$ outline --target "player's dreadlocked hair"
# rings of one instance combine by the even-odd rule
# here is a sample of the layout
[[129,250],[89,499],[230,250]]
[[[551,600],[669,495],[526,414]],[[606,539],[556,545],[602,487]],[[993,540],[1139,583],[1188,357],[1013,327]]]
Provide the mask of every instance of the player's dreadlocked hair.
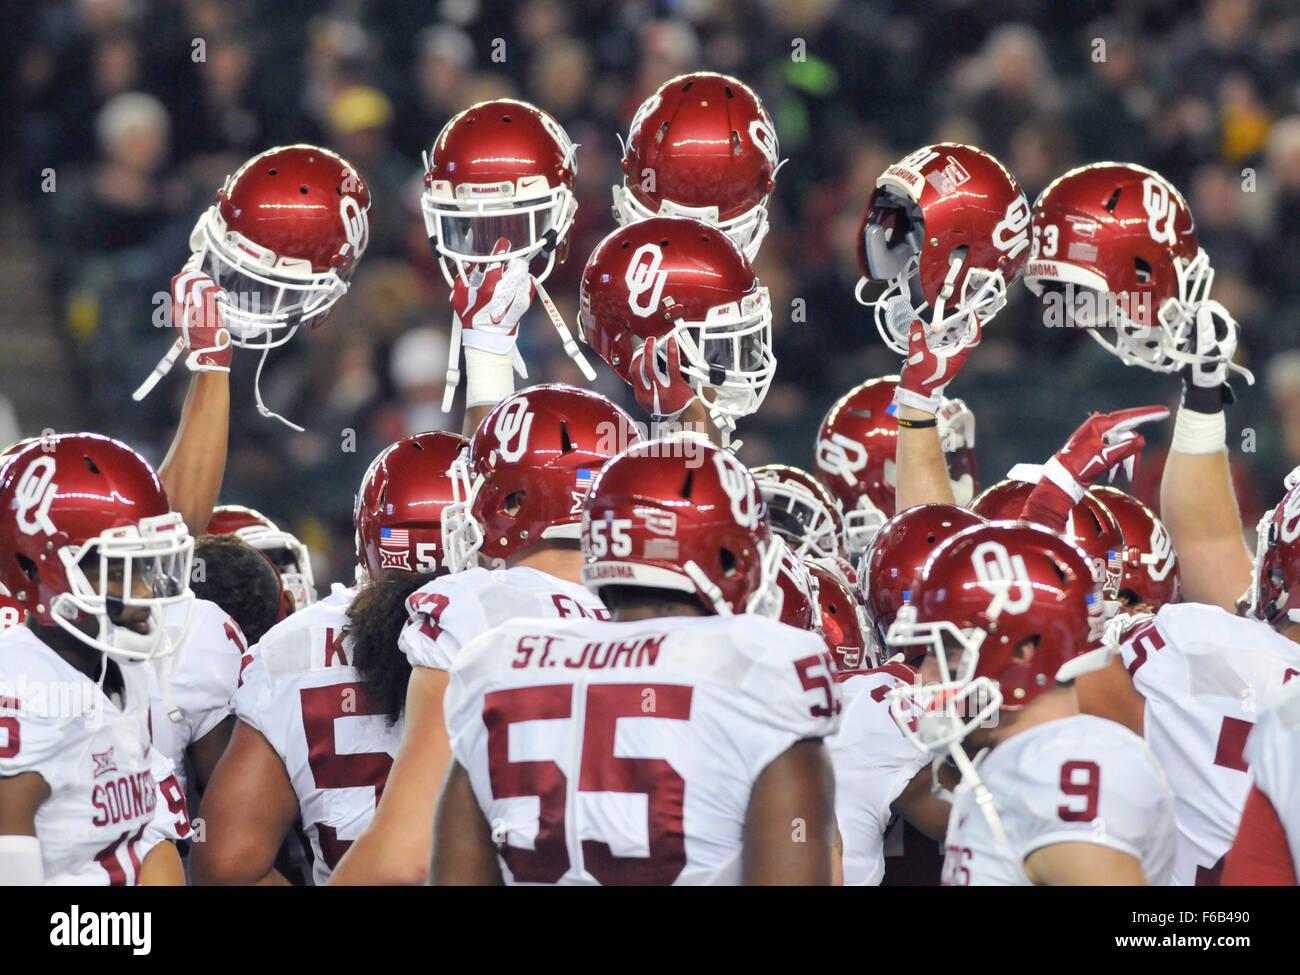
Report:
[[367,685],[367,695],[382,710],[390,727],[400,719],[404,709],[411,666],[397,646],[398,637],[408,618],[405,601],[413,592],[432,579],[431,575],[403,575],[380,576],[361,588],[348,608],[344,635],[351,640],[354,666]]
[[195,542],[194,557],[195,569],[192,575],[191,588],[197,597],[215,603],[238,624],[249,646],[258,642],[266,632],[282,618],[281,587],[278,573],[268,558],[234,535],[201,535]]

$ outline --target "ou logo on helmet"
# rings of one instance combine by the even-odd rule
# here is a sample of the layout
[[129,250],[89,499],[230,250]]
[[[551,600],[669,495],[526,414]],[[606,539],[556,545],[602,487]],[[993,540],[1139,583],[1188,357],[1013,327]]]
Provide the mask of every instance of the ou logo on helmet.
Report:
[[506,406],[497,417],[494,427],[494,432],[498,441],[497,449],[503,460],[512,463],[519,461],[528,449],[528,442],[534,415],[529,409],[527,401],[519,398]]
[[[976,546],[971,557],[979,585],[993,596],[986,614],[994,620],[1004,612],[1016,615],[1024,613],[1033,603],[1033,592],[1024,558],[1020,555],[1011,556],[1004,544],[994,541],[985,541]],[[1009,599],[1013,587],[1019,591],[1016,600]]]
[[368,218],[354,197],[345,195],[340,200],[340,214],[346,239],[352,247],[354,255],[359,256],[366,248],[368,241]]
[[640,246],[634,253],[625,273],[625,282],[629,291],[628,303],[632,310],[642,317],[651,316],[659,306],[668,274],[666,270],[661,269],[663,254],[660,247],[652,242]]
[[730,499],[732,514],[738,524],[752,531],[758,528],[763,502],[752,477],[728,452],[719,450],[715,452],[713,458],[719,477],[721,487]]
[[1167,529],[1162,523],[1156,522],[1152,529],[1150,540],[1150,553],[1143,561],[1147,563],[1147,571],[1152,581],[1163,581],[1173,569],[1176,557],[1171,538]]
[[1290,543],[1300,536],[1300,490],[1292,489],[1283,501],[1279,529],[1279,537],[1281,541]]
[[1153,241],[1173,246],[1176,242],[1175,224],[1178,203],[1175,192],[1171,187],[1159,180],[1149,177],[1143,180],[1143,205],[1148,217],[1148,230]]
[[43,532],[49,535],[56,534],[57,528],[49,516],[49,508],[59,488],[52,480],[55,472],[55,463],[52,457],[38,457],[27,467],[15,488],[15,501],[18,527],[24,534],[33,535]]
[[1025,247],[1029,245],[1029,228],[1031,220],[1031,211],[1026,197],[1021,193],[1008,205],[1003,218],[994,228],[993,241],[996,247],[1012,259],[1016,258]]
[[768,160],[774,168],[779,164],[779,147],[775,130],[770,121],[763,118],[756,118],[749,123],[748,132],[751,139]]
[[863,445],[841,433],[832,433],[829,439],[822,439],[818,441],[815,461],[818,467],[830,474],[842,477],[851,483],[856,483],[857,479],[854,475],[865,467],[867,462],[867,453]]

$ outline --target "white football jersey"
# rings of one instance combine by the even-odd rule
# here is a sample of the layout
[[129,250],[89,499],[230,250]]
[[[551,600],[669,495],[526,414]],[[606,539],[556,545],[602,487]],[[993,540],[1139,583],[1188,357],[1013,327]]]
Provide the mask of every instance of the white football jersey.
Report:
[[455,759],[465,768],[496,843],[503,876],[509,883],[610,884],[737,884],[742,878],[742,833],[754,782],[769,764],[802,738],[824,738],[838,728],[841,696],[824,642],[817,635],[752,615],[726,617],[664,618],[633,622],[515,620],[485,634],[466,647],[451,669],[445,709]]
[[144,858],[160,841],[181,839],[190,833],[184,794],[163,751],[150,745],[150,679],[146,663],[121,663],[124,690],[119,704],[109,699],[91,679],[65,661],[24,626],[0,633],[0,778],[32,772],[40,775],[50,790],[35,819],[47,885],[109,886],[136,885]]
[[295,613],[269,630],[251,650],[232,703],[239,719],[260,732],[282,760],[299,802],[302,824],[314,851],[313,875],[317,885],[324,885],[344,853],[369,825],[401,741],[402,722],[391,727],[369,699],[359,673],[352,665],[352,641],[342,635],[355,589],[338,592]]
[[1191,603],[1165,605],[1152,621],[1130,633],[1120,651],[1135,686],[1145,699],[1143,735],[1165,770],[1175,794],[1180,841],[1173,884],[1218,884],[1224,858],[1234,839],[1251,785],[1243,750],[1254,722],[1273,701],[1287,679],[1300,672],[1300,647],[1263,623],[1238,617],[1218,607]]
[[583,586],[528,567],[518,566],[493,570],[477,567],[430,581],[406,600],[410,618],[397,643],[412,665],[448,671],[462,648],[486,631],[516,618],[575,618],[609,620],[609,613],[599,599]]
[[[152,663],[152,726],[155,746],[163,750],[171,761],[183,789],[188,788],[186,751],[192,743],[203,738],[230,713],[229,702],[235,689],[242,659],[246,651],[246,641],[237,623],[215,603],[196,598],[190,628],[173,653]],[[170,606],[164,610],[164,626],[178,632],[185,622],[186,606]]]
[[826,740],[836,777],[836,818],[843,842],[844,885],[879,885],[884,873],[884,836],[892,817],[892,804],[916,775],[932,758],[908,742],[891,716],[886,695],[895,688],[912,686],[916,671],[901,663],[889,663],[878,669],[852,674],[840,683],[845,702],[840,732]]
[[1280,694],[1272,707],[1261,714],[1247,741],[1245,752],[1255,786],[1269,799],[1285,831],[1294,869],[1300,871],[1300,681],[1294,681]]
[[1173,794],[1151,750],[1133,733],[1117,723],[1087,714],[1042,723],[1011,736],[984,754],[977,767],[980,778],[991,793],[1007,839],[998,843],[968,780],[956,788],[945,843],[943,885],[1030,885],[1023,861],[1036,850],[1059,843],[1082,842],[1113,848],[1137,858],[1150,885],[1170,883],[1177,841]]

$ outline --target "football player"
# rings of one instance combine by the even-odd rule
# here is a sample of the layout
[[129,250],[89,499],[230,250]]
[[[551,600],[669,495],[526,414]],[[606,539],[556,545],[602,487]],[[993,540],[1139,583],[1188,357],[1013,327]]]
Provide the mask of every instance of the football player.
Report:
[[[501,401],[484,420],[451,472],[455,501],[443,514],[444,554],[452,573],[421,586],[407,601],[410,618],[397,644],[413,668],[407,691],[401,747],[372,823],[343,859],[330,881],[335,884],[420,883],[427,881],[434,805],[450,757],[443,703],[450,668],[463,648],[483,632],[514,617],[607,619],[608,611],[577,579],[582,560],[577,545],[583,498],[602,464],[641,437],[631,417],[601,395],[555,383],[523,389]],[[687,449],[704,450],[703,442],[690,439]]]
[[405,438],[384,449],[371,463],[361,483],[354,508],[358,586],[335,591],[276,625],[244,657],[230,709],[238,723],[200,809],[207,829],[206,843],[197,844],[192,866],[196,884],[285,883],[274,869],[276,854],[295,821],[300,819],[312,848],[314,882],[324,884],[350,844],[370,822],[400,742],[408,665],[394,650],[400,623],[405,623],[404,594],[446,569],[440,522],[453,494],[446,472],[466,444],[458,435],[438,431]]
[[603,468],[589,492],[582,514],[583,580],[615,614],[613,620],[512,620],[466,645],[452,666],[446,701],[453,759],[438,802],[431,873],[434,884],[829,884],[832,876],[833,778],[821,739],[836,730],[841,705],[829,655],[818,637],[746,611],[773,583],[772,538],[755,480],[729,453],[708,445],[694,459],[663,439],[633,447]]
[[795,556],[800,559],[821,560],[835,571],[839,571],[836,561],[846,555],[843,546],[844,526],[837,502],[821,482],[804,470],[784,464],[766,464],[751,469],[765,501],[773,531],[789,544]]
[[191,832],[184,795],[164,750],[150,746],[150,672],[143,662],[168,651],[162,609],[193,602],[188,583],[193,543],[179,514],[170,509],[162,482],[144,459],[120,442],[92,434],[63,434],[30,443],[9,457],[0,476],[0,578],[28,614],[27,623],[0,633],[0,874],[8,884],[183,885],[184,877],[174,843]]
[[[921,683],[888,692],[894,717],[906,737],[937,756],[950,755],[962,772],[948,823],[943,883],[950,885],[1001,885],[1162,884],[1168,882],[1175,856],[1174,797],[1153,754],[1139,738],[1120,724],[1080,713],[1073,681],[1081,674],[1106,664],[1106,651],[1101,646],[1101,592],[1084,552],[1062,537],[1027,523],[1000,522],[966,529],[946,541],[925,564],[886,638],[890,649],[926,647]],[[966,749],[990,749],[976,765]]]
[[1244,756],[1249,764],[1252,786],[1233,845],[1225,859],[1222,883],[1227,886],[1297,885],[1297,866],[1300,862],[1300,798],[1296,773],[1300,768],[1300,680],[1285,689],[1272,707],[1263,713],[1247,739]]
[[225,504],[214,507],[205,533],[218,535],[233,534],[266,556],[279,574],[284,594],[285,615],[302,609],[316,601],[317,593],[308,548],[295,535],[279,528],[274,521],[255,509],[235,504]]

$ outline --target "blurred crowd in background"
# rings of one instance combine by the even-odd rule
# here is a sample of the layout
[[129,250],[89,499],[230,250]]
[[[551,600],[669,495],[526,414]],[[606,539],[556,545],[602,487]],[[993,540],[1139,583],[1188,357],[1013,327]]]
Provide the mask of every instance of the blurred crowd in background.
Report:
[[[251,154],[278,143],[321,142],[357,166],[372,188],[371,243],[347,295],[324,326],[272,354],[263,386],[268,404],[309,429],[299,435],[252,410],[253,353],[235,353],[230,461],[222,500],[255,505],[307,540],[319,558],[317,579],[350,577],[352,493],[372,455],[394,437],[461,422],[439,412],[451,309],[420,219],[421,155],[450,115],[482,99],[519,96],[554,114],[578,144],[578,213],[567,261],[547,283],[567,321],[575,322],[578,276],[594,244],[613,227],[609,188],[619,180],[620,143],[638,103],[674,74],[706,68],[736,75],[754,87],[773,113],[784,158],[771,207],[773,226],[755,266],[776,308],[777,378],[760,414],[741,423],[742,460],[811,465],[816,425],[835,398],[862,379],[899,369],[854,295],[857,226],[877,175],[903,154],[930,141],[959,140],[991,150],[1017,175],[1031,202],[1053,177],[1079,163],[1108,159],[1149,164],[1184,190],[1217,273],[1213,292],[1242,323],[1242,359],[1260,380],[1252,390],[1239,381],[1230,427],[1254,431],[1234,453],[1248,527],[1300,453],[1300,6],[1287,0],[925,0],[485,0],[268,2],[261,0],[51,0],[10,6],[4,39],[3,138],[9,206],[40,255],[54,318],[28,327],[57,331],[66,345],[84,427],[123,437],[159,461],[174,430],[186,382],[180,369],[141,405],[129,397],[173,339],[152,324],[156,301],[187,256],[190,229],[226,176]],[[982,481],[992,484],[1017,460],[1044,461],[1088,412],[1172,399],[1177,381],[1124,366],[1075,330],[1043,327],[1041,309],[1019,285],[951,390],[976,411]],[[533,377],[582,383],[536,303],[520,340]],[[628,391],[604,368],[597,387],[635,410]],[[1140,479],[1152,485],[1160,466],[1157,431]],[[42,416],[19,415],[22,433],[40,432]],[[57,190],[39,191],[52,169]]]

